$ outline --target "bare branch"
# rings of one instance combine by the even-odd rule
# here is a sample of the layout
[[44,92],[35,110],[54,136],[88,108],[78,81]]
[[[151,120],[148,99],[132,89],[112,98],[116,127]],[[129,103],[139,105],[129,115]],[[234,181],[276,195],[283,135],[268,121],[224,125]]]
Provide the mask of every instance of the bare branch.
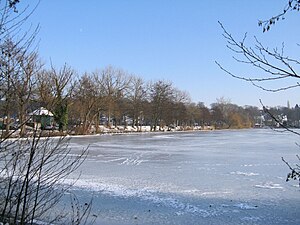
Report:
[[265,91],[274,92],[278,92],[297,87],[299,86],[299,83],[293,84],[287,84],[286,86],[278,88],[275,87],[271,88],[266,87],[267,84],[272,84],[273,81],[280,80],[285,80],[291,82],[295,82],[291,79],[299,79],[300,77],[296,69],[300,64],[298,60],[290,58],[284,55],[284,44],[283,44],[280,52],[276,49],[270,50],[263,45],[255,36],[255,48],[247,47],[246,42],[247,35],[245,34],[241,42],[237,41],[225,28],[221,22],[219,23],[223,31],[223,35],[227,42],[227,48],[234,53],[233,59],[238,62],[246,64],[253,67],[262,73],[261,77],[254,77],[250,75],[243,76],[234,74],[223,67],[220,63],[216,62],[219,68],[231,76],[235,78],[243,80],[249,82],[253,85]]

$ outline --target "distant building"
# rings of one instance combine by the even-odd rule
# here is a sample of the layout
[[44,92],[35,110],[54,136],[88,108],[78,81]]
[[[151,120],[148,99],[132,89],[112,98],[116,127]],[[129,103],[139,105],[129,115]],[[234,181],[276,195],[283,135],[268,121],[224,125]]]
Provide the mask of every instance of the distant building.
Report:
[[34,112],[29,113],[29,115],[31,118],[31,123],[33,123],[33,127],[36,129],[48,129],[52,127],[53,127],[54,121],[54,116],[52,112],[43,107],[40,107],[40,108],[33,111]]

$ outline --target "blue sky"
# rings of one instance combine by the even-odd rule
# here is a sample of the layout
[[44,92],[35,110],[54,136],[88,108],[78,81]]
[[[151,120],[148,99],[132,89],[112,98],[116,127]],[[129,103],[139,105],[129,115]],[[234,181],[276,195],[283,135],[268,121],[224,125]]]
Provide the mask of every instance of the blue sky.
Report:
[[252,37],[255,36],[272,47],[279,46],[284,40],[289,56],[299,57],[296,45],[300,32],[297,27],[300,16],[295,13],[289,14],[285,20],[272,27],[271,31],[263,34],[261,29],[257,24],[259,19],[266,19],[282,11],[288,0],[267,0],[263,1],[253,0],[220,0],[214,1],[202,0],[121,0],[41,0],[40,4],[30,21],[34,24],[40,23],[41,30],[38,36],[40,43],[39,47],[40,55],[47,64],[51,58],[54,65],[58,67],[66,63],[71,66],[81,74],[103,68],[110,65],[123,69],[128,72],[143,77],[146,81],[162,79],[172,81],[175,86],[190,93],[191,97],[194,102],[202,101],[208,106],[218,98],[224,97],[239,105],[254,105],[259,106],[259,99],[269,106],[286,105],[289,99],[291,107],[300,102],[297,89],[275,94],[262,91],[245,82],[232,78],[219,69],[215,62],[216,60],[233,72],[244,74],[252,72],[246,67],[232,60],[232,53],[226,49],[226,43],[223,37],[218,21],[222,21],[227,30],[240,40],[247,31],[250,44],[254,42]]

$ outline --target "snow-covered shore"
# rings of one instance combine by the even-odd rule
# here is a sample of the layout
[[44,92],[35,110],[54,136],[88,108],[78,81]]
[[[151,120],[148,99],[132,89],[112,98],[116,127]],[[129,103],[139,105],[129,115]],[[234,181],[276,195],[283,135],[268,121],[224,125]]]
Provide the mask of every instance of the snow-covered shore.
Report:
[[[114,126],[108,127],[100,124],[97,130],[95,126],[92,126],[89,133],[92,134],[96,134],[96,133],[100,134],[115,133],[125,133],[144,132],[167,132],[186,131],[190,131],[209,130],[214,130],[214,126],[207,126],[201,127],[203,126],[197,126],[191,127],[189,126],[185,127],[179,126],[170,128],[169,126],[161,127],[157,126],[155,130],[151,130],[151,126],[122,126],[124,125]],[[76,134],[75,132],[71,132],[71,134]]]

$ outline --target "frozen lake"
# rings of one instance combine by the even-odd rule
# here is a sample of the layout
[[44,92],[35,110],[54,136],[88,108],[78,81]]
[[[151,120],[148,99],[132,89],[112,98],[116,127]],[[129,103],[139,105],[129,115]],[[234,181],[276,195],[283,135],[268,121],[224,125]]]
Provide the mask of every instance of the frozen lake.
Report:
[[150,224],[261,224],[300,224],[300,189],[297,182],[285,182],[288,169],[281,159],[282,155],[289,162],[296,162],[296,156],[300,150],[295,144],[300,138],[289,133],[280,133],[265,129],[259,130],[219,131],[172,133],[152,133],[121,135],[87,136],[71,138],[70,146],[74,154],[89,145],[89,155],[80,169],[82,174],[73,190],[84,200],[93,197],[93,213],[98,214],[97,224]]

